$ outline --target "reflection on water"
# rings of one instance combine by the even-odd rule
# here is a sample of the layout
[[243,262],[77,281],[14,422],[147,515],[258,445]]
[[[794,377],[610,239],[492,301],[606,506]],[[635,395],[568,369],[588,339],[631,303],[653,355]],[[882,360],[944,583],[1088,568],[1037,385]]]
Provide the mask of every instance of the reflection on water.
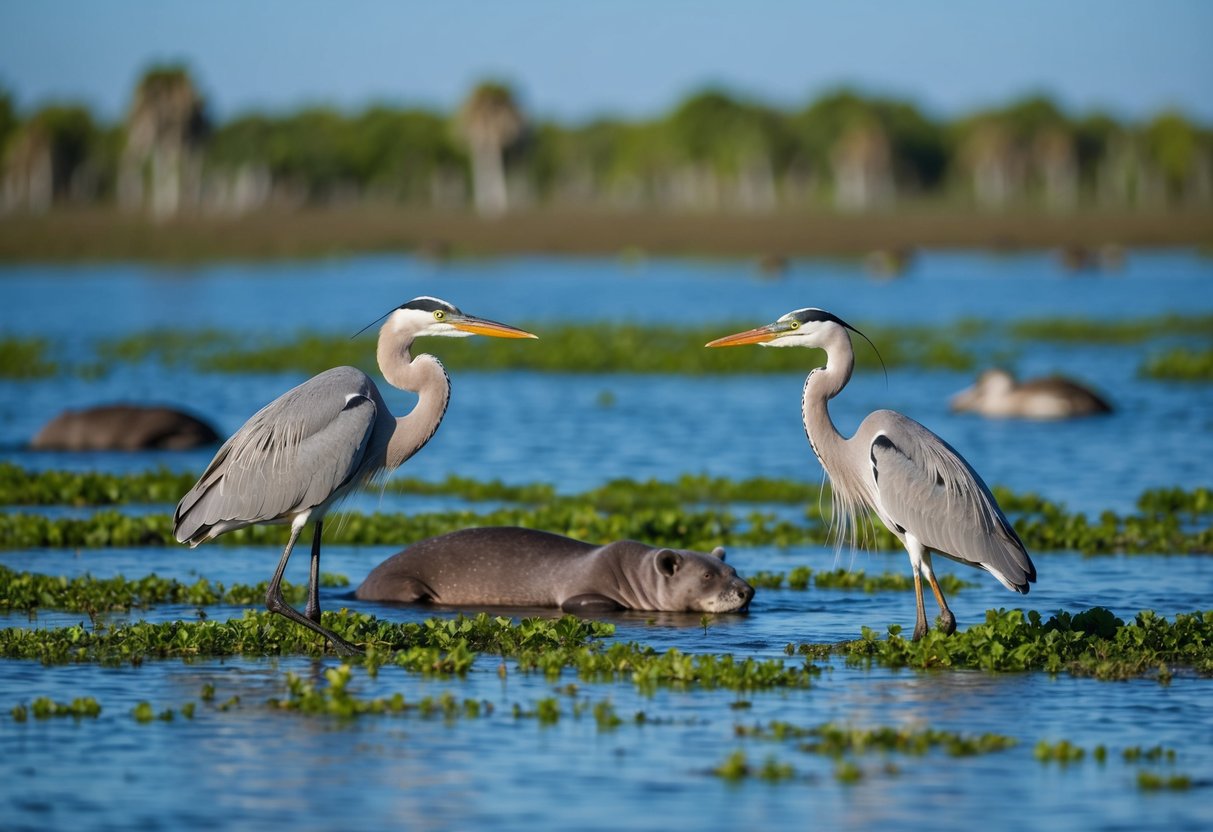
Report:
[[[634,685],[529,675],[484,656],[465,679],[433,679],[386,667],[374,679],[355,674],[359,695],[453,696],[490,702],[494,711],[480,718],[370,717],[347,723],[271,711],[266,700],[283,696],[285,671],[316,679],[334,658],[159,662],[111,668],[0,661],[0,816],[6,829],[146,828],[465,829],[899,828],[933,830],[1207,829],[1213,827],[1213,747],[1206,740],[1213,713],[1208,680],[1181,673],[1167,687],[1150,680],[1105,683],[1063,675],[899,672],[832,662],[806,691],[639,691]],[[87,361],[96,340],[163,326],[218,327],[289,335],[305,327],[351,334],[381,312],[416,294],[439,294],[474,312],[516,322],[575,319],[762,322],[805,304],[825,307],[855,321],[948,323],[964,316],[1004,321],[1048,315],[1118,318],[1213,311],[1213,264],[1188,252],[1134,252],[1115,278],[1066,278],[1049,254],[924,253],[900,281],[869,281],[855,262],[796,261],[781,281],[758,281],[748,263],[657,260],[631,268],[609,259],[527,258],[432,264],[398,256],[302,263],[210,266],[175,274],[133,265],[0,268],[0,332],[48,337],[74,361]],[[433,443],[407,464],[407,475],[438,480],[451,473],[510,482],[550,481],[567,494],[619,477],[671,479],[682,473],[821,479],[798,420],[803,374],[710,378],[459,373],[446,421]],[[1014,359],[1024,376],[1064,369],[1104,390],[1120,408],[1111,418],[1059,424],[995,422],[947,413],[946,398],[971,380],[968,373],[902,371],[858,377],[832,405],[835,421],[847,433],[872,409],[892,406],[920,419],[962,451],[989,482],[1040,493],[1080,511],[1129,510],[1144,487],[1209,485],[1207,460],[1213,457],[1213,390],[1136,379],[1143,348],[1026,344]],[[40,424],[63,407],[120,399],[168,401],[190,406],[229,432],[272,397],[301,380],[293,375],[217,377],[141,364],[119,367],[104,377],[0,382],[0,458],[35,468],[200,470],[212,452],[137,454],[35,454],[20,448]],[[707,651],[788,661],[785,644],[855,638],[862,629],[914,622],[910,593],[759,591],[748,614],[713,617],[628,612],[611,615],[619,638],[687,652]],[[976,584],[949,599],[963,628],[998,607],[1077,611],[1102,604],[1126,620],[1144,608],[1169,616],[1209,606],[1213,558],[1156,556],[1091,558],[1034,552],[1041,581],[1023,598],[979,573],[945,561],[938,566]],[[797,724],[909,725],[1015,736],[1015,749],[980,757],[872,755],[858,759],[865,777],[853,786],[835,780],[835,761],[782,744],[737,739],[733,726],[779,719]],[[253,583],[269,578],[278,553],[267,547],[0,551],[0,564],[35,572]],[[837,553],[826,547],[731,549],[728,560],[743,574],[801,566],[907,572],[905,554]],[[1178,761],[1149,769],[1190,774],[1199,786],[1189,792],[1150,794],[1136,788],[1137,770],[1116,756],[1127,746],[1175,748]],[[757,766],[770,755],[796,769],[794,782],[725,784],[708,772],[738,748]],[[7,709],[44,695],[62,702],[90,694],[103,705],[99,719],[13,722]],[[357,582],[400,546],[327,546],[323,567]],[[1060,767],[1036,762],[1031,749],[1041,739],[1110,747],[1110,760]],[[451,611],[356,602],[349,588],[323,590],[325,607],[351,606],[395,621],[415,621]],[[348,504],[357,510],[426,511],[451,505],[448,499],[371,494]],[[92,626],[82,613],[0,615],[6,627]],[[195,620],[200,612],[185,605],[97,617],[107,627],[132,619]],[[161,710],[198,702],[195,718],[137,724],[129,711],[142,700]],[[608,700],[625,723],[609,732],[572,708]],[[553,726],[512,715],[554,695],[563,714]],[[400,412],[412,405],[410,396],[390,390],[387,400]],[[304,581],[307,559],[296,557],[287,579]],[[208,616],[240,615],[241,609],[217,607]]]

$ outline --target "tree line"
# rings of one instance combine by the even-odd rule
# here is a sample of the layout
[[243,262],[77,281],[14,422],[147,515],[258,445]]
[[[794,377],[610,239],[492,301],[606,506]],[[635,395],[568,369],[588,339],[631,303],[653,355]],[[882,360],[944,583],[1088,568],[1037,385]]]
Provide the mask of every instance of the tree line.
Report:
[[475,210],[484,215],[541,207],[631,210],[760,212],[809,207],[864,212],[924,201],[989,210],[1155,209],[1213,204],[1213,131],[1173,110],[1141,122],[1128,122],[1097,113],[1071,116],[1042,94],[951,120],[933,118],[908,101],[840,89],[797,108],[779,108],[716,88],[697,92],[652,120],[602,118],[579,126],[529,118],[510,87],[489,81],[475,87],[455,113],[375,105],[354,114],[319,106],[281,115],[249,114],[217,122],[184,66],[150,68],[139,80],[123,122],[106,124],[81,105],[51,105],[26,114],[0,89],[0,148],[4,153],[0,209],[41,213],[62,205],[109,204],[163,218],[182,213],[229,213],[317,204],[392,203],[424,209]]

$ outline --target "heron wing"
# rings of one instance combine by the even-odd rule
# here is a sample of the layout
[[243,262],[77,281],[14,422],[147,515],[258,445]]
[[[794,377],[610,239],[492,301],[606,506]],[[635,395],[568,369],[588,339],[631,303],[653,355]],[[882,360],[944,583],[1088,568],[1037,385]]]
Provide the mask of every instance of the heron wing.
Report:
[[920,424],[892,411],[881,411],[869,446],[872,469],[883,519],[917,538],[924,546],[952,558],[988,570],[1009,587],[1025,593],[1029,582],[1035,581],[1035,569],[1022,542],[981,478],[950,445]]
[[372,380],[356,368],[342,367],[324,372],[280,396],[252,416],[221,448],[193,488],[181,499],[175,514],[176,539],[195,543],[228,530],[256,523],[284,519],[295,513],[321,505],[358,476],[377,419],[377,397]]

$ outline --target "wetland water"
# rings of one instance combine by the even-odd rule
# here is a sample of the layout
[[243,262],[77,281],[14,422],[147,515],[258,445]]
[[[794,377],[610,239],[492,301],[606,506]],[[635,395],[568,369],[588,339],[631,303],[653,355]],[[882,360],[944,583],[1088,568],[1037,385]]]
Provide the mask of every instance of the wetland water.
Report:
[[[408,702],[448,693],[494,705],[479,717],[365,716],[349,723],[270,710],[265,701],[284,696],[286,672],[319,679],[337,658],[160,661],[116,668],[0,660],[0,826],[13,829],[140,828],[470,829],[898,828],[917,829],[1208,829],[1213,821],[1213,682],[1180,671],[1168,686],[1149,678],[1116,683],[1044,673],[918,672],[852,666],[835,656],[808,689],[734,692],[697,688],[644,691],[630,683],[547,678],[483,654],[465,678],[433,678],[386,666],[375,679],[356,669],[353,686],[361,697],[402,693]],[[1,268],[0,332],[46,338],[69,362],[86,364],[98,341],[165,326],[291,335],[305,328],[350,335],[385,310],[418,294],[436,294],[475,314],[526,325],[573,319],[759,324],[799,306],[818,305],[854,322],[950,324],[967,317],[1002,323],[1049,316],[1119,319],[1213,312],[1213,262],[1186,251],[1130,252],[1121,272],[1070,276],[1047,254],[923,253],[899,280],[876,282],[848,261],[796,260],[781,280],[765,280],[741,261],[513,259],[434,264],[398,257],[175,269],[131,265]],[[452,403],[439,434],[401,473],[438,481],[451,474],[516,482],[546,481],[571,494],[619,477],[671,479],[682,473],[821,479],[798,421],[802,373],[703,377],[454,372]],[[859,374],[831,406],[844,433],[875,407],[895,407],[929,425],[965,454],[988,482],[1037,493],[1077,510],[1129,512],[1145,487],[1208,486],[1213,447],[1213,393],[1208,386],[1139,380],[1136,368],[1156,344],[1106,345],[996,344],[1025,376],[1060,370],[1092,383],[1119,407],[1110,418],[1051,424],[990,421],[947,413],[947,401],[974,373],[911,369]],[[303,378],[296,374],[210,375],[147,363],[120,365],[99,378],[64,374],[35,381],[0,381],[0,459],[39,469],[141,471],[158,465],[200,471],[212,452],[66,455],[28,452],[20,446],[60,408],[117,400],[152,400],[187,406],[229,433],[265,402]],[[1200,556],[1105,556],[1033,551],[1041,582],[1023,598],[974,571],[942,567],[975,584],[949,599],[963,629],[998,607],[1077,612],[1101,604],[1127,620],[1145,608],[1167,617],[1213,606],[1213,560]],[[697,616],[616,615],[617,638],[678,650],[781,659],[787,642],[851,640],[863,626],[913,625],[911,594],[760,589],[749,615],[721,617],[704,629]],[[146,575],[251,583],[270,577],[276,549],[211,545],[175,548],[0,551],[5,567],[57,575]],[[854,758],[863,776],[855,783],[838,779],[835,760],[782,742],[735,736],[735,727],[774,720],[809,727],[832,721],[864,729],[890,725],[1010,735],[1018,745],[975,758],[871,752]],[[835,553],[832,548],[732,549],[729,559],[743,574],[802,566],[905,572],[905,554]],[[13,721],[8,709],[45,695],[63,703],[89,694],[103,706],[99,718]],[[323,568],[357,581],[397,547],[329,546]],[[739,749],[756,768],[769,759],[793,767],[790,780],[728,782],[710,772]],[[372,493],[348,504],[357,510],[433,510],[433,500]],[[414,622],[434,612],[360,603],[331,588],[324,603]],[[1035,743],[1065,739],[1089,750],[1086,759],[1064,766],[1034,759]],[[1136,786],[1138,771],[1189,774],[1191,790],[1150,792]],[[5,627],[59,627],[89,621],[82,614],[3,615]],[[159,710],[197,702],[194,718],[138,723],[129,713],[142,700]],[[197,620],[194,607],[164,606],[106,620]],[[1175,762],[1125,763],[1122,749],[1160,745],[1176,750]],[[553,724],[523,715],[552,696],[562,712]],[[608,700],[623,723],[602,729],[589,709]],[[287,579],[304,581],[307,557],[295,556]],[[384,391],[397,412],[411,406],[409,394]],[[239,616],[239,607],[213,607],[209,617]],[[1105,764],[1090,758],[1097,743],[1110,751]],[[806,372],[821,357],[805,350]]]

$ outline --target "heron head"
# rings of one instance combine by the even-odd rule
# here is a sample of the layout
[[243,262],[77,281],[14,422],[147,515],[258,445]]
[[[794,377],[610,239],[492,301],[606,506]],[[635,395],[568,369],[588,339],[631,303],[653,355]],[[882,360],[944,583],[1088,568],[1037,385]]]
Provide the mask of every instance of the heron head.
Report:
[[833,314],[817,308],[804,308],[787,313],[768,325],[730,335],[711,341],[706,347],[722,347],[752,344],[769,347],[823,347],[830,334],[835,333],[841,328],[863,334]]
[[383,316],[388,319],[384,326],[401,335],[408,335],[414,338],[428,336],[451,337],[466,337],[472,335],[481,335],[504,338],[538,338],[534,334],[502,323],[466,314],[449,302],[429,296],[421,296],[404,303]]

